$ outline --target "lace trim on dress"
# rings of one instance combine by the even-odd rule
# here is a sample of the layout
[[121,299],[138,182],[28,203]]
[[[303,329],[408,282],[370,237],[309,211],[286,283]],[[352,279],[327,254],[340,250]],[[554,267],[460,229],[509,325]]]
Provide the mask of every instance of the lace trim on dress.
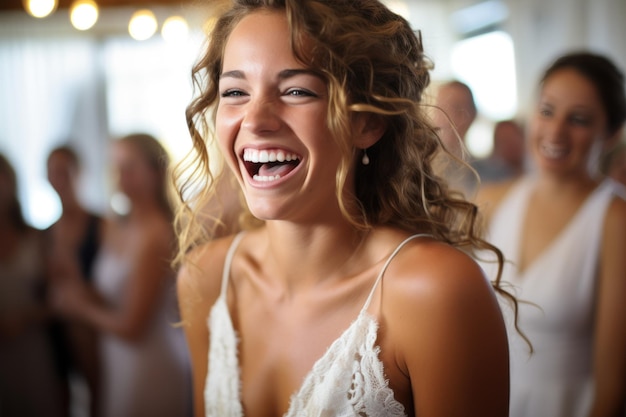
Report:
[[378,417],[406,417],[404,406],[395,400],[393,391],[388,387],[388,382],[384,377],[383,365],[378,356],[380,349],[375,346],[378,327],[376,320],[366,312],[361,312],[355,322],[347,329],[345,333],[332,344],[324,356],[318,360],[304,381],[298,393],[292,396],[290,407],[285,417],[316,416],[337,417],[341,416]]
[[[357,318],[317,361],[299,389],[291,398],[290,406],[284,417],[406,417],[404,406],[396,400],[384,374],[383,364],[379,358],[380,348],[376,346],[378,323],[367,311],[378,284],[391,261],[403,246],[412,239],[426,235],[414,235],[402,241],[389,257],[381,270],[365,303]],[[241,383],[237,348],[238,342],[226,300],[227,286],[232,258],[243,235],[241,232],[232,243],[225,260],[221,293],[211,311],[208,324],[211,336],[208,361],[209,367],[204,395],[206,417],[244,417],[241,401]]]

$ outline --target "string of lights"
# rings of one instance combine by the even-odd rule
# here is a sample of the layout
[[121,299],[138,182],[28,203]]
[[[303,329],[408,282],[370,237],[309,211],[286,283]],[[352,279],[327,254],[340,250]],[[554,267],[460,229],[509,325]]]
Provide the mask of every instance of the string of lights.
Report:
[[[72,26],[76,29],[82,31],[86,31],[90,29],[97,23],[100,12],[98,5],[95,0],[76,0],[69,6],[69,16]],[[128,28],[129,35],[134,39],[141,41],[149,39],[156,33],[159,27],[159,23],[156,16],[151,10],[144,8],[135,11],[129,19]],[[186,38],[189,30],[187,22],[182,16],[171,16],[164,20],[161,26],[161,36],[167,41],[174,41]],[[23,0],[24,9],[32,16],[36,18],[44,18],[56,12],[58,7],[58,0]]]

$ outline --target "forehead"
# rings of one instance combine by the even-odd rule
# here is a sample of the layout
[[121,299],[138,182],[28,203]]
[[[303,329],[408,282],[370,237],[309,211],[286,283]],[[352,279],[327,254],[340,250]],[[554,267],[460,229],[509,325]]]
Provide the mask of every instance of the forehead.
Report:
[[604,112],[604,108],[595,84],[588,78],[576,70],[568,68],[564,68],[553,73],[545,80],[541,92],[543,98],[547,98],[565,104],[595,108]]
[[266,64],[276,61],[289,61],[289,66],[302,67],[296,60],[291,49],[291,34],[285,12],[280,10],[262,10],[253,12],[236,24],[225,45],[223,61],[223,70],[230,70],[235,69],[244,62],[257,62]]
[[438,100],[441,104],[451,104],[470,105],[472,100],[470,93],[467,89],[461,86],[454,84],[449,84],[447,85],[442,85],[439,89],[437,94]]
[[72,163],[72,165],[75,161],[73,157],[65,151],[61,150],[54,150],[49,156],[48,161],[51,163]]
[[115,158],[125,158],[137,156],[139,152],[136,146],[130,143],[122,141],[117,141],[113,143],[111,151],[112,156]]

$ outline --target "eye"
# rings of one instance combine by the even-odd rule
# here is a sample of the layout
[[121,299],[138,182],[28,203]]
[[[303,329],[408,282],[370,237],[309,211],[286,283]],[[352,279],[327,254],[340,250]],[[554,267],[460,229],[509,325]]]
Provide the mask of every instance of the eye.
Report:
[[226,90],[219,95],[222,97],[241,97],[246,95],[243,91],[236,89],[230,89]]
[[318,96],[314,93],[308,90],[300,88],[291,88],[293,89],[288,89],[285,93],[285,95],[297,97],[299,96],[308,97],[316,97]]
[[549,117],[552,115],[552,111],[550,109],[544,108],[540,108],[539,110],[539,114],[543,117]]
[[570,118],[570,122],[573,124],[581,126],[587,126],[590,124],[590,120],[586,117],[582,116],[571,116]]

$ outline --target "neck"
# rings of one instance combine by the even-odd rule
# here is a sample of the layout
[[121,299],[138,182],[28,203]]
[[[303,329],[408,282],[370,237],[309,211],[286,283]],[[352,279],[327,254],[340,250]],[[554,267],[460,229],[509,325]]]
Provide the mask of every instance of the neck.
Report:
[[599,183],[590,176],[589,174],[581,174],[577,176],[567,175],[569,176],[545,175],[538,176],[537,187],[537,192],[552,198],[557,198],[561,196],[586,194]]
[[75,200],[63,200],[61,201],[62,209],[62,215],[75,215],[79,214],[86,213],[86,210]]
[[156,201],[148,199],[134,199],[130,201],[130,209],[126,217],[130,219],[135,219],[140,220],[148,214],[154,213],[158,213],[163,214],[163,210]]
[[313,284],[333,276],[351,274],[355,272],[350,270],[359,262],[350,262],[359,256],[367,236],[366,232],[359,232],[346,221],[339,224],[321,224],[303,226],[284,222],[268,222],[264,230],[267,244],[262,250],[264,254],[262,259],[268,259],[275,267],[278,276],[284,277],[290,286],[300,285],[306,283]]

